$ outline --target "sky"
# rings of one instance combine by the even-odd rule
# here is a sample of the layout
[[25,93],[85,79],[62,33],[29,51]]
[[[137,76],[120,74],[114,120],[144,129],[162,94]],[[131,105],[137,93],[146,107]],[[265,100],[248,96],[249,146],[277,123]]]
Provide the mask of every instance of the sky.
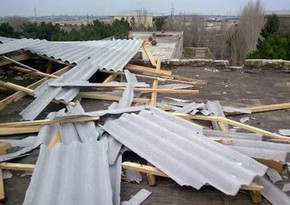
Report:
[[[144,8],[155,14],[170,14],[172,3],[174,6],[174,10],[176,14],[181,13],[181,12],[190,14],[190,13],[210,15],[216,14],[227,15],[238,15],[245,4],[247,4],[248,0],[77,0],[79,1],[73,0],[0,0],[1,4],[0,9],[0,16],[34,16],[34,4],[35,6],[37,16],[54,15],[86,15],[86,14],[98,16],[107,15],[113,15],[131,13],[136,10]],[[261,0],[264,4],[266,11],[281,10],[290,10],[290,0]]]

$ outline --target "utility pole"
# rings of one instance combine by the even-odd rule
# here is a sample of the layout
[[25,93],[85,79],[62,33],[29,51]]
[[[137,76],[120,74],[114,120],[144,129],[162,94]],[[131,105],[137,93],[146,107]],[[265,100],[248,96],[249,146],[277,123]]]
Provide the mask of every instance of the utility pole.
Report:
[[33,22],[36,22],[36,11],[35,0],[33,2],[34,9],[33,7],[34,14],[33,18]]

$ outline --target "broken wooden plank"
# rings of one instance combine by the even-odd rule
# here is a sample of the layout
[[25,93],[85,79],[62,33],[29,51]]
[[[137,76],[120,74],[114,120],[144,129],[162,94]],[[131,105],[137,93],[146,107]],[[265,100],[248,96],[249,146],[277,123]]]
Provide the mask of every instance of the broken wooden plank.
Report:
[[217,123],[219,128],[220,128],[220,130],[226,133],[228,132],[228,129],[227,124],[226,124],[223,122],[218,121]]
[[287,173],[287,163],[274,161],[274,160],[259,159],[255,159],[259,162],[275,170],[281,174],[283,174]]
[[[137,78],[138,77],[148,79],[154,80],[157,79],[160,81],[165,81],[169,82],[180,83],[192,85],[198,85],[205,84],[205,82],[203,80],[201,84],[201,82],[194,79],[191,79],[191,81],[185,81],[173,79],[173,77],[171,76],[169,76],[157,74],[154,68],[150,68],[153,69],[154,74],[152,73],[153,75],[157,75],[155,76],[140,74],[135,74]],[[105,70],[100,70],[100,72],[113,74],[116,73],[116,72],[109,71]],[[118,75],[124,76],[123,75],[125,74],[122,72],[117,72]]]
[[21,86],[18,85],[13,83],[7,82],[0,80],[0,86],[16,91],[22,91],[28,94],[29,95],[34,96],[34,94],[33,90],[25,87]]
[[[158,91],[153,91],[151,95],[151,105],[156,106],[157,98],[157,92]],[[156,90],[158,87],[158,80],[154,80],[153,82],[152,89],[154,90],[155,89]]]
[[56,129],[55,132],[51,138],[48,144],[48,147],[52,147],[61,141],[61,139],[60,130],[58,129]]
[[94,121],[99,120],[100,117],[98,116],[77,116],[68,118],[48,119],[38,120],[26,121],[16,122],[4,123],[0,123],[0,127],[1,129],[8,128],[15,128],[20,127],[18,128],[29,127],[40,126],[52,124],[61,123],[72,123],[81,122]]
[[[8,82],[5,82],[0,80],[0,86],[10,89],[14,90],[15,91],[19,91],[24,92],[31,96],[35,96],[35,94],[33,90],[16,84]],[[75,103],[73,102],[66,102],[62,100],[58,101],[56,100],[51,101],[57,104],[61,103],[66,104],[73,106],[75,106]]]
[[212,140],[222,144],[229,145],[231,145],[233,142],[233,140],[229,138],[225,138],[213,137],[207,137],[210,138]]
[[240,128],[253,132],[258,133],[271,138],[276,139],[284,140],[290,142],[290,137],[285,137],[281,135],[274,133],[258,128],[248,125],[223,117],[213,116],[192,115],[181,113],[173,113],[174,115],[185,118],[186,119],[202,120],[209,121],[218,121],[230,124],[230,125],[239,127]]
[[112,74],[108,76],[103,82],[104,83],[106,83],[114,81],[115,79],[118,75],[116,74]]
[[1,136],[6,135],[11,135],[22,134],[35,133],[39,132],[40,128],[40,126],[30,126],[26,127],[2,127],[0,130],[0,134]]
[[150,174],[158,176],[167,177],[168,177],[167,175],[160,170],[152,166],[139,164],[138,163],[128,162],[123,162],[122,164],[122,168],[134,171]]
[[[16,61],[21,61],[30,59],[32,57],[31,54],[27,53],[21,53],[21,54],[10,57],[12,59]],[[0,57],[0,67],[5,65],[12,64],[10,63],[12,62],[5,59],[1,59]]]
[[[81,92],[79,93],[78,93],[77,97],[85,98],[90,99],[106,100],[113,101],[119,101],[121,98],[121,96],[111,95],[102,94],[93,92]],[[133,102],[140,103],[149,103],[150,101],[150,99],[142,98],[135,98],[134,97]]]
[[[21,99],[27,95],[27,93],[22,91],[19,91],[11,95],[0,101],[0,110],[4,109],[6,107],[10,104],[14,102],[16,102]],[[27,87],[27,88],[32,89],[34,89],[40,85],[48,79],[44,78],[34,83]],[[71,68],[71,66],[67,66],[53,73],[53,75],[57,75],[57,76],[61,75],[66,72]]]
[[[156,186],[156,176],[152,174],[148,173],[146,174],[147,178],[147,181],[149,186]],[[149,166],[151,166],[153,165],[149,162],[147,162],[148,167]]]
[[280,110],[286,109],[290,109],[290,103],[280,103],[278,104],[272,104],[266,105],[252,106],[246,107],[243,109],[248,109],[253,113],[264,112]]
[[154,57],[151,52],[149,46],[150,45],[148,41],[144,41],[142,45],[143,49],[144,49],[145,53],[147,56],[149,60],[153,66],[156,66],[157,64],[154,58]]
[[2,56],[3,59],[10,61],[10,62],[25,68],[29,69],[29,70],[37,72],[38,70],[35,69],[31,67],[17,61],[13,59],[6,56]]
[[26,73],[32,75],[41,77],[46,78],[57,78],[57,76],[55,75],[45,73],[38,71],[32,71],[28,69],[17,66],[9,66],[10,69],[20,72]]
[[[180,89],[182,90],[176,89],[163,89],[157,88],[159,89],[145,88],[136,88],[135,86],[134,91],[145,93],[148,93],[155,92],[155,91],[159,93],[170,94],[199,94],[199,90],[185,89],[187,90]],[[123,87],[105,87],[103,88],[96,88],[96,90],[104,90],[108,91],[117,90],[125,90],[125,88]]]
[[137,72],[141,72],[144,73],[142,72],[157,74],[161,75],[170,76],[172,75],[172,72],[167,70],[161,70],[158,72],[157,73],[156,69],[148,67],[137,65],[127,64],[125,67],[129,70]]
[[32,172],[34,170],[35,166],[34,164],[29,164],[13,163],[3,162],[1,163],[0,164],[0,169],[4,170],[19,171]]
[[249,192],[253,203],[256,204],[261,204],[263,200],[261,199],[263,199],[262,196],[261,191],[254,191],[250,190]]
[[[157,91],[153,91],[151,95],[151,104],[152,106],[156,106],[158,92]],[[158,89],[158,85],[159,83],[158,79],[155,79],[153,82],[152,89],[154,90]],[[157,61],[156,70],[157,73],[160,73],[161,63],[162,62],[158,59]],[[153,179],[152,180],[153,182]]]

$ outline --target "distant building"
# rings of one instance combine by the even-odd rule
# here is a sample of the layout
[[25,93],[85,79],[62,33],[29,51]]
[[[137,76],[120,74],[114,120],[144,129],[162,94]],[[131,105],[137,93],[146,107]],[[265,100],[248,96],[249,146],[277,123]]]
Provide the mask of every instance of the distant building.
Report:
[[290,10],[281,10],[279,11],[275,11],[267,12],[267,15],[276,14],[278,17],[280,25],[280,30],[283,32],[290,32]]
[[145,28],[153,28],[153,14],[149,13],[140,13],[136,12],[138,13],[131,15],[122,15],[112,16],[110,17],[111,21],[111,22],[115,20],[121,20],[122,18],[129,22],[130,26],[137,28]]

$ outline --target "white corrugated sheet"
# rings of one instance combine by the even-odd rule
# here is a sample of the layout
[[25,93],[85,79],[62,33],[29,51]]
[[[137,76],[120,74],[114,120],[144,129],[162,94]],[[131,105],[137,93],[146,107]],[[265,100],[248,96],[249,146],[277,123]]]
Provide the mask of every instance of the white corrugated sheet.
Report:
[[242,185],[249,185],[253,180],[255,176],[263,176],[266,171],[266,167],[247,156],[235,151],[209,139],[203,136],[199,129],[197,129],[195,124],[179,118],[160,110],[152,109],[149,111],[141,111],[139,115],[133,114],[123,114],[119,119],[107,122],[103,128],[116,139],[130,149],[154,165],[165,173],[179,184],[191,186],[198,189],[207,183],[229,195],[235,195],[239,190]]
[[112,205],[113,201],[107,154],[107,144],[106,140],[100,141],[93,140],[85,143],[73,142],[71,144],[67,145],[60,143],[51,148],[47,147],[46,145],[42,145],[35,169],[32,176],[31,182],[25,196],[24,205],[52,205],[78,205],[82,204],[91,205],[99,204],[106,205]]

